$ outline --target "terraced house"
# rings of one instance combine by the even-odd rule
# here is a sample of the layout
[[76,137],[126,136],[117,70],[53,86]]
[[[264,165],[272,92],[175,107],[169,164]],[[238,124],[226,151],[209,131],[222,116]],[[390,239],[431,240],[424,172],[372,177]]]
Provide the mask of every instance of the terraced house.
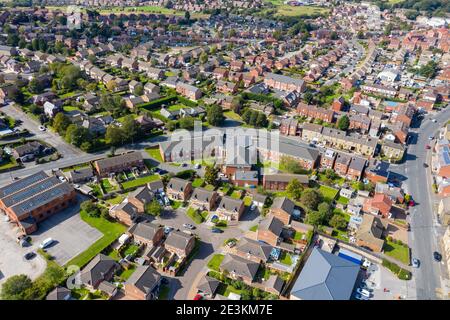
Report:
[[43,171],[14,182],[0,189],[0,208],[19,228],[25,234],[31,234],[37,230],[37,223],[42,221],[66,208],[75,204],[77,202],[75,189],[69,183],[60,181],[57,177],[48,175]]
[[103,177],[110,175],[108,174],[120,172],[125,170],[129,170],[135,167],[141,169],[144,167],[144,163],[142,155],[140,152],[131,152],[120,155],[116,156],[95,161],[94,164],[96,170],[99,176]]

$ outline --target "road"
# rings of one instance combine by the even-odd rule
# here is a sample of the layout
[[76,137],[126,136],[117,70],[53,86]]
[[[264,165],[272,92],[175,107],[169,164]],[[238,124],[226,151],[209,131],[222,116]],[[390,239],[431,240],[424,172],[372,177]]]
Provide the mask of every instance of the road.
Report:
[[[437,299],[436,289],[443,287],[442,279],[443,271],[440,264],[434,261],[432,255],[434,251],[439,251],[438,236],[443,233],[444,228],[438,224],[433,209],[434,195],[432,194],[431,177],[430,169],[424,169],[423,163],[428,162],[431,156],[431,151],[425,149],[425,146],[430,143],[429,136],[434,135],[450,118],[450,109],[448,108],[438,114],[425,119],[416,133],[413,133],[404,164],[393,167],[394,175],[403,179],[403,186],[407,193],[411,194],[417,205],[411,209],[409,218],[411,226],[411,231],[409,234],[409,243],[411,248],[412,256],[420,260],[421,264],[419,269],[414,269],[413,273],[416,283],[417,295],[417,299]],[[431,122],[430,118],[436,119],[437,123]]]

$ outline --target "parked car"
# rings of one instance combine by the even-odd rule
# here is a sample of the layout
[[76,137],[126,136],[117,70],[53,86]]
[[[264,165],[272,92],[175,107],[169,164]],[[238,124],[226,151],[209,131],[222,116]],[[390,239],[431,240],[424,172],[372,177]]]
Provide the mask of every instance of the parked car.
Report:
[[166,235],[169,234],[172,230],[173,232],[174,228],[169,226],[167,226],[164,228],[164,232]]
[[356,294],[355,297],[357,300],[368,300],[369,298],[364,296],[360,294]]
[[187,229],[192,230],[196,228],[195,226],[191,224],[186,223],[182,225],[184,226],[183,227]]
[[196,169],[200,169],[201,167],[201,165],[199,164],[195,164],[194,168]]
[[29,252],[25,254],[24,257],[26,260],[30,260],[36,256],[36,253],[32,252]]
[[52,238],[48,238],[46,239],[41,243],[39,247],[42,249],[44,249],[48,247],[55,242],[54,241]]
[[430,145],[426,145],[426,149],[431,149]]
[[214,228],[210,230],[213,232],[211,233],[223,233],[223,230],[222,230],[218,228]]
[[365,259],[362,265],[363,267],[368,268],[373,264],[369,261],[370,260]]
[[40,131],[46,131],[46,128],[42,125],[40,125],[39,128]]
[[420,261],[418,259],[414,258],[412,260],[412,266],[415,268],[419,268],[420,264]]
[[370,292],[368,290],[360,288],[357,288],[356,292],[359,294],[368,298],[370,298]]
[[428,168],[428,164],[424,163],[423,162],[423,167],[426,168]]
[[435,251],[433,254],[433,257],[436,262],[440,262],[442,259],[442,255],[439,253]]
[[203,300],[203,296],[199,294],[196,294],[193,300]]

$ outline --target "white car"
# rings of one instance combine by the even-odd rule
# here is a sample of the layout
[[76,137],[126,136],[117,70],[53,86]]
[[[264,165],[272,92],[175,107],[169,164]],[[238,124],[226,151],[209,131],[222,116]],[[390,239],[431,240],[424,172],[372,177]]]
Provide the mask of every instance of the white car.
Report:
[[362,265],[363,267],[368,268],[373,264],[369,261],[370,260],[365,259]]
[[44,249],[51,245],[54,241],[52,238],[48,238],[46,239],[38,246],[42,249]]
[[357,300],[368,300],[368,297],[366,297],[360,294],[356,294],[355,297]]
[[45,127],[41,125],[40,127],[39,125],[39,130],[42,131],[46,131],[46,128]]
[[359,294],[368,298],[370,298],[370,292],[368,290],[360,288],[357,288],[356,292]]
[[436,119],[432,119],[432,122],[435,123],[438,121]]

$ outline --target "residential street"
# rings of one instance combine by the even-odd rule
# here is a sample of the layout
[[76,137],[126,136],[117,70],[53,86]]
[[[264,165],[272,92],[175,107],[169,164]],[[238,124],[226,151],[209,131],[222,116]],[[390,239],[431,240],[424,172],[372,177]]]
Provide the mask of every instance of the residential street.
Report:
[[[446,229],[437,223],[436,217],[433,211],[432,202],[433,197],[431,177],[429,169],[423,167],[424,162],[429,163],[431,156],[431,151],[425,149],[425,146],[430,143],[429,136],[434,135],[450,118],[450,112],[449,108],[437,115],[431,116],[427,116],[417,131],[417,134],[413,134],[407,154],[405,163],[394,167],[393,170],[400,179],[404,179],[403,185],[407,193],[411,194],[417,205],[410,210],[411,231],[409,234],[409,242],[412,253],[412,257],[419,259],[421,264],[419,269],[414,269],[414,278],[416,282],[417,294],[417,299],[437,299],[436,289],[443,287],[442,275],[443,275],[440,264],[434,261],[432,256],[434,251],[440,251],[438,244],[438,235],[442,234]],[[437,119],[435,124],[429,119]]]

